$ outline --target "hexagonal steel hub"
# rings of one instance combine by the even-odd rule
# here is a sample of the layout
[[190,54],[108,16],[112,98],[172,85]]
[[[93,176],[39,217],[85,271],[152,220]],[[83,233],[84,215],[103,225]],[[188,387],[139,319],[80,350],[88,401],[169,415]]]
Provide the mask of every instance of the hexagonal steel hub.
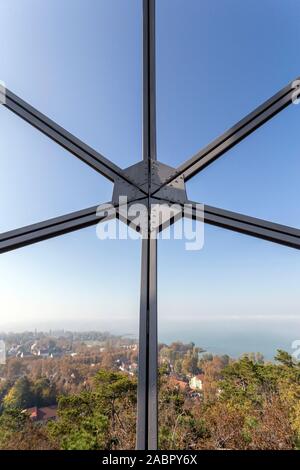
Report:
[[[154,197],[160,199],[173,203],[177,203],[184,204],[187,200],[185,185],[183,177],[179,177],[170,183],[165,185],[164,184],[170,177],[176,174],[176,169],[157,161],[152,161],[150,167],[150,175],[149,172],[149,164],[147,161],[143,161],[131,166],[124,170],[125,173],[133,184],[128,183],[121,179],[117,179],[114,186],[112,199],[114,203],[118,203],[121,196],[127,196],[128,201],[145,198],[156,191]],[[158,192],[157,190],[163,185],[164,185]]]
[[[157,192],[154,195],[155,198],[160,198],[173,203],[178,203],[183,204],[187,202],[187,197],[185,185],[184,180],[182,176],[180,176],[172,181],[172,182],[165,185]],[[161,186],[168,180],[172,177],[176,175],[176,169],[167,165],[157,161],[153,161],[151,164],[151,195]]]

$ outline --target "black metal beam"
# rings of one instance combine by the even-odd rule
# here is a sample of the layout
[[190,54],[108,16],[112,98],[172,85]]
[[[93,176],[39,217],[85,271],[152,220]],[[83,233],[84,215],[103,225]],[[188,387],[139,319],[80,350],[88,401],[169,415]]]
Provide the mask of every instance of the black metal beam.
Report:
[[137,427],[137,450],[143,450],[148,449],[153,450],[157,449],[157,242],[156,238],[143,238],[142,243],[141,274],[141,282],[139,340],[139,359],[138,392]]
[[151,169],[152,161],[156,159],[156,121],[155,98],[155,0],[143,0],[143,160],[148,162],[148,189],[149,193],[147,203],[148,215],[147,224],[145,228],[146,236],[142,241],[141,284],[140,308],[139,343],[139,364],[137,410],[137,436],[136,447],[140,450],[149,449],[153,450],[157,449],[158,441],[157,381],[158,360],[157,355],[157,244],[156,233],[152,232],[150,223],[151,209],[150,189],[151,185]]
[[7,89],[1,88],[0,92],[2,99],[3,105],[54,141],[111,181],[115,181],[117,177],[121,178],[135,186],[126,175],[122,169],[70,133],[50,119],[13,93]]
[[156,160],[156,94],[155,45],[155,0],[143,0],[143,159],[146,161]]
[[230,211],[206,205],[204,205],[204,210],[200,209],[197,209],[195,202],[189,202],[190,206],[185,206],[184,211],[184,216],[210,224],[219,227],[272,242],[278,244],[284,245],[296,249],[300,249],[300,231],[299,229],[271,222]]
[[[116,214],[116,208],[114,208],[110,202],[99,206],[95,206],[82,210],[54,218],[27,226],[0,234],[0,254],[42,241],[90,226],[97,224],[99,222],[113,218]],[[101,215],[101,209],[104,210],[108,207],[107,211]]]
[[[231,128],[177,168],[173,175],[164,182],[161,187],[166,185],[182,175],[186,182],[205,168],[261,126],[293,102],[295,95],[296,88],[298,88],[299,80],[294,80],[276,94],[253,111]],[[153,195],[159,191],[160,188],[151,194]]]

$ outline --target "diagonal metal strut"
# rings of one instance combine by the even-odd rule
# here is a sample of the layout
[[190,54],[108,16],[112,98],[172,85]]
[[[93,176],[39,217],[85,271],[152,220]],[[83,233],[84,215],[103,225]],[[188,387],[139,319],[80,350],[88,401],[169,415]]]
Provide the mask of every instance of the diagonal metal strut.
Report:
[[223,209],[213,207],[208,205],[204,205],[204,210],[197,209],[195,202],[189,202],[189,204],[184,207],[184,216],[196,220],[202,221],[209,224],[226,229],[272,242],[278,244],[287,246],[291,248],[300,249],[300,229],[295,228],[252,217]]
[[13,93],[7,89],[0,88],[1,100],[4,106],[50,138],[98,172],[109,180],[114,182],[116,178],[120,178],[136,187],[135,183],[131,181],[122,169],[95,150],[70,133],[40,112]]
[[113,203],[106,203],[99,206],[95,206],[37,223],[0,234],[0,254],[10,251],[45,240],[90,226],[95,225],[99,222],[111,219],[116,216],[118,207],[111,204]]
[[157,242],[156,233],[152,232],[150,223],[151,211],[151,199],[150,195],[151,179],[151,169],[152,161],[156,160],[156,121],[155,98],[155,0],[143,0],[143,160],[148,163],[148,195],[147,204],[148,214],[146,231],[146,236],[142,241],[141,285],[140,304],[139,351],[138,391],[137,404],[137,435],[136,446],[138,450],[157,449],[158,443],[157,380],[158,361],[157,354]]

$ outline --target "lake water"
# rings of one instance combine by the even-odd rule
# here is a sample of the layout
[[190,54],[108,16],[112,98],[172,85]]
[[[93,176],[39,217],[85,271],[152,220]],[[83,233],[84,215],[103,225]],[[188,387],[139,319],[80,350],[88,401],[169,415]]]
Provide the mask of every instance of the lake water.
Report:
[[246,352],[260,352],[264,355],[266,359],[272,359],[276,353],[276,349],[283,349],[291,354],[296,352],[296,345],[295,341],[299,340],[300,345],[300,321],[263,321],[259,320],[247,321],[221,320],[210,322],[200,322],[194,323],[192,328],[190,324],[171,325],[162,325],[159,331],[159,338],[161,342],[169,343],[175,340],[186,342],[192,341],[197,345],[202,347],[208,351],[217,354],[227,354],[233,357],[237,357]]
[[[298,340],[300,345],[300,315],[292,318],[280,316],[267,319],[259,317],[250,319],[248,318],[222,317],[211,320],[207,317],[191,318],[184,319],[184,314],[181,320],[176,319],[163,322],[159,320],[158,329],[159,341],[169,344],[173,341],[192,342],[210,352],[216,354],[227,354],[233,357],[237,357],[246,352],[260,352],[268,359],[273,359],[277,349],[283,349],[291,354],[295,352],[294,342]],[[112,324],[111,320],[101,321],[89,320],[73,322],[35,322],[23,324],[19,323],[10,323],[0,324],[0,331],[32,331],[36,330],[41,331],[57,330],[82,331],[94,330],[111,332],[112,334],[138,336],[138,317],[133,320],[120,319]]]

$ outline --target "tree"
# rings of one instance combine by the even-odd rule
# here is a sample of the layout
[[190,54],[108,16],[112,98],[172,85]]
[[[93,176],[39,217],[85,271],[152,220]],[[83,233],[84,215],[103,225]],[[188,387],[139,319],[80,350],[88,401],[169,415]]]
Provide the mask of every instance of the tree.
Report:
[[27,367],[25,363],[18,358],[12,358],[8,360],[6,367],[6,376],[8,380],[15,380],[15,379],[20,377],[26,375],[27,371]]
[[133,449],[135,445],[135,416],[136,394],[136,381],[121,373],[102,370],[95,375],[93,390],[74,395],[60,397],[58,401],[58,421],[49,423],[48,427],[51,438],[60,443],[61,448],[67,450],[74,449],[89,450],[112,449]]
[[290,354],[285,351],[279,349],[277,352],[277,354],[274,359],[282,365],[287,367],[292,368],[298,364],[293,358]]
[[31,422],[28,416],[19,409],[10,407],[12,408],[5,409],[3,413],[0,417],[0,450],[49,450],[57,448],[54,442],[51,442],[44,428],[38,426]]
[[181,374],[183,372],[182,365],[182,360],[179,359],[175,361],[174,366],[174,370],[177,374]]
[[25,376],[18,379],[14,386],[8,392],[3,401],[5,407],[18,408],[22,409],[30,407],[34,405],[34,396],[32,392],[30,380]]
[[222,372],[224,368],[224,359],[218,356],[214,356],[211,360],[202,363],[202,370],[204,374],[205,380],[204,378],[203,391],[205,400],[210,401],[216,399],[219,393],[220,386],[219,383],[222,377]]
[[[159,410],[158,414],[159,424],[159,448],[163,450],[192,449],[196,449],[200,439],[204,439],[207,431],[202,417],[195,414],[195,408],[189,402],[187,394],[178,388],[171,385],[165,377],[161,377],[159,384]],[[199,406],[199,402],[197,402],[197,407]]]
[[198,362],[198,353],[193,351],[194,352],[189,352],[184,358],[182,362],[182,372],[186,375],[194,375],[198,373],[199,373]]
[[51,383],[49,379],[42,377],[33,383],[31,387],[32,391],[32,394],[34,398],[34,406],[39,406],[37,407],[52,405],[56,404],[56,399],[57,393],[55,385]]

